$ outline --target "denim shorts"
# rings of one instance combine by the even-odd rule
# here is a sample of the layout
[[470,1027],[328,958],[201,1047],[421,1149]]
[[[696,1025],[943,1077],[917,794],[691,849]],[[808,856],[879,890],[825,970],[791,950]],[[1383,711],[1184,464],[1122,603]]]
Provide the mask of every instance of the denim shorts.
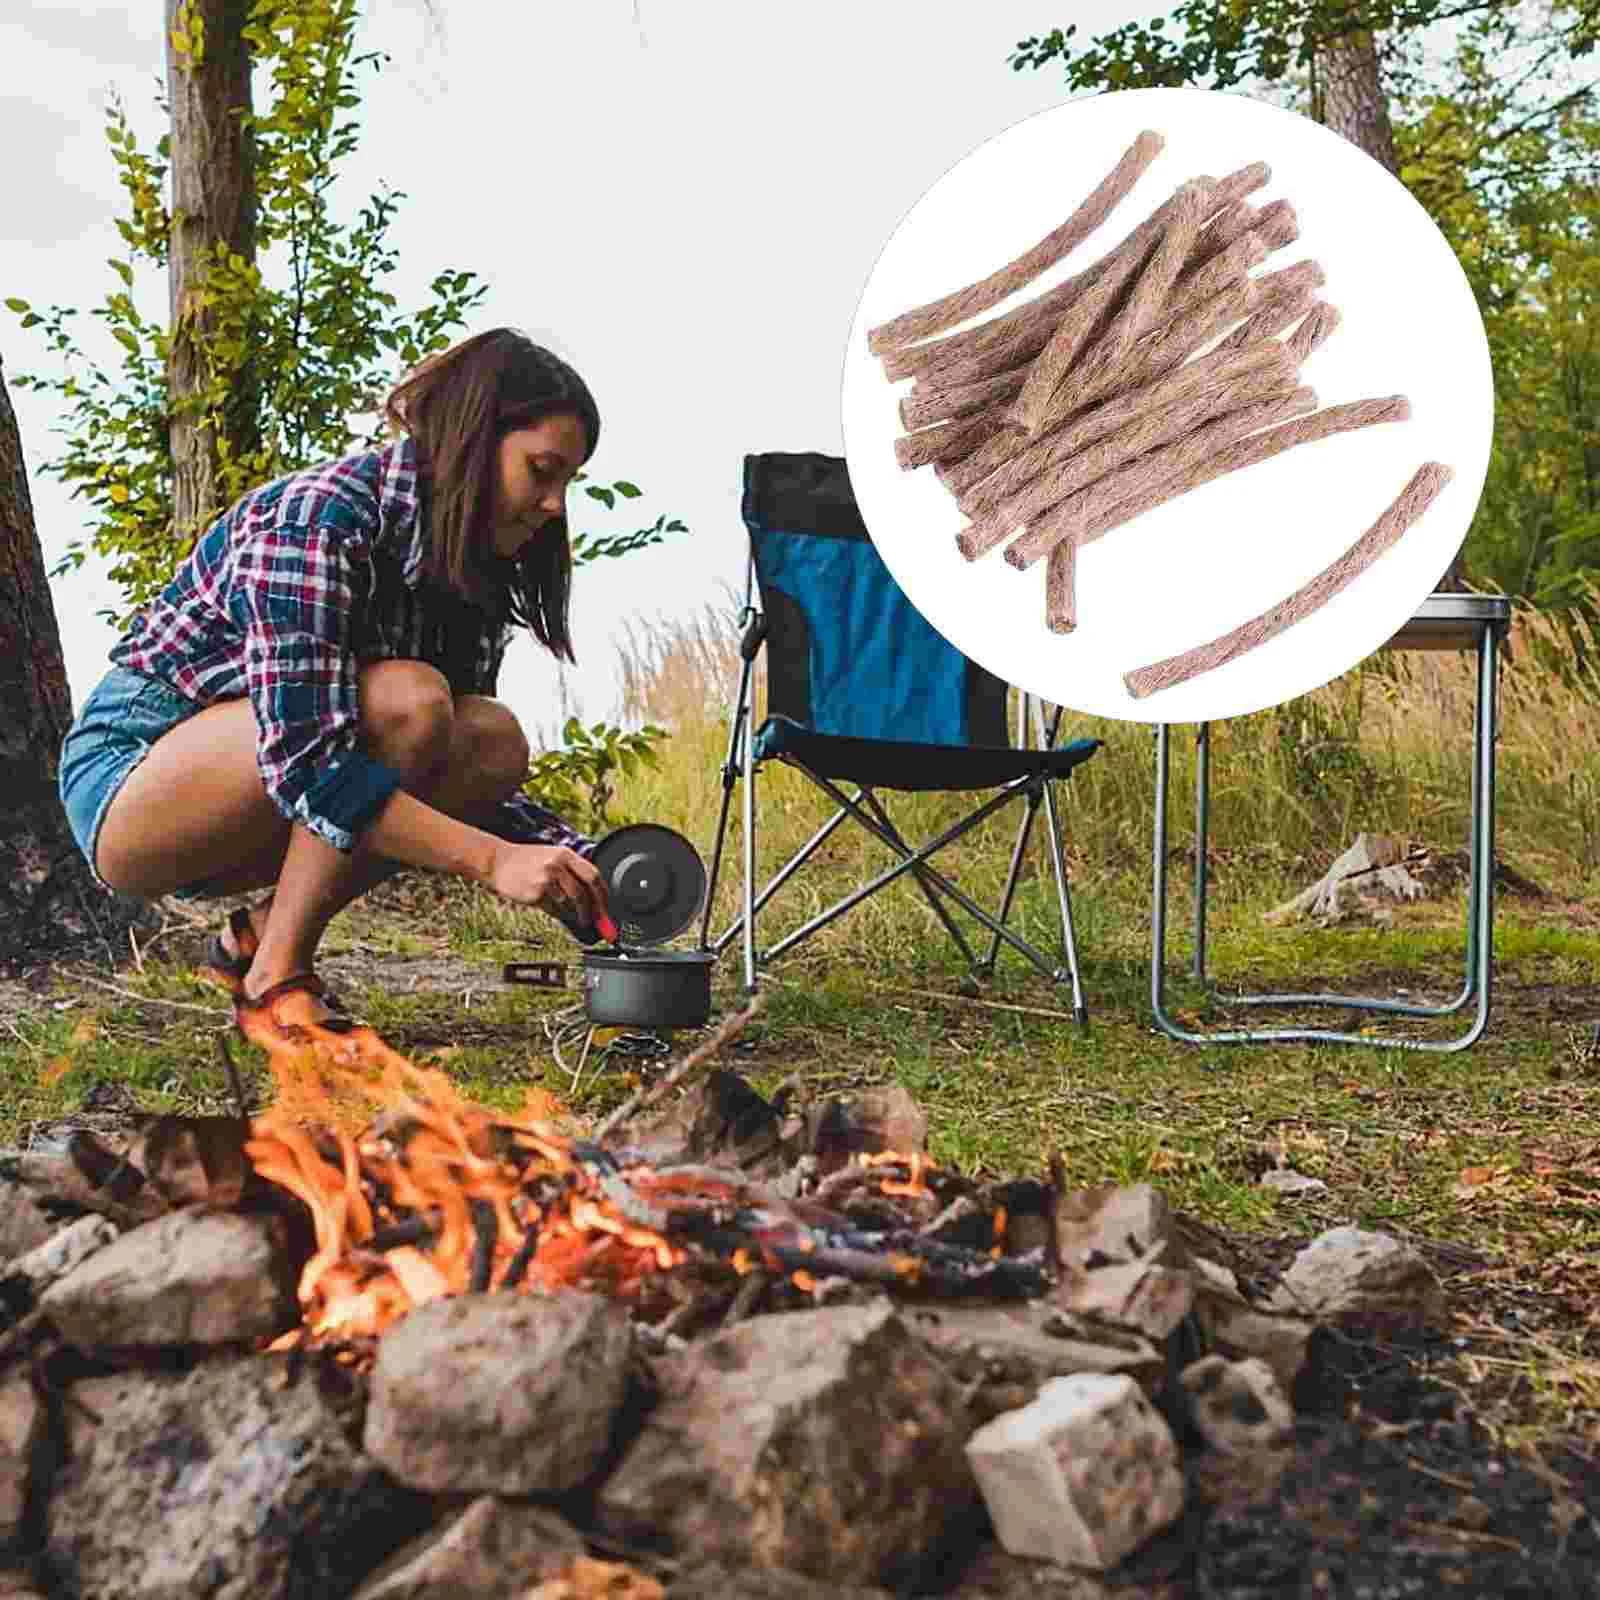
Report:
[[[103,884],[95,868],[99,834],[111,802],[129,776],[163,734],[202,708],[162,681],[121,667],[113,667],[90,694],[62,744],[59,767],[59,790],[71,830],[96,879]],[[176,891],[187,899],[204,897],[203,883]]]

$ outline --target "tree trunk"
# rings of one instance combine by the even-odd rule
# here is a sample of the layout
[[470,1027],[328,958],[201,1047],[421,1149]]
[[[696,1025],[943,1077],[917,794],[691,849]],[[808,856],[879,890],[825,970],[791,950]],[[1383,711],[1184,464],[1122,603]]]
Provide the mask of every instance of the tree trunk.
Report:
[[[164,0],[171,127],[172,222],[169,261],[171,347],[167,374],[176,530],[193,539],[219,510],[218,465],[224,438],[234,457],[251,452],[257,443],[253,378],[248,370],[234,382],[217,430],[202,413],[207,371],[204,350],[212,319],[198,298],[218,246],[252,263],[255,257],[257,208],[254,135],[247,122],[251,109],[251,51],[243,35],[252,0]],[[189,48],[180,50],[174,36],[181,32]]]
[[1374,36],[1370,31],[1360,31],[1318,44],[1314,56],[1313,118],[1347,138],[1398,178],[1398,167],[1390,119]]
[[58,751],[71,720],[71,705],[59,632],[33,513],[19,427],[0,371],[0,971],[33,965],[51,955],[105,950],[111,938],[121,939],[135,914],[135,902],[106,894],[95,882],[68,829],[56,786]]
[[[1315,120],[1346,137],[1398,179],[1399,167],[1375,37],[1371,31],[1359,31],[1317,44],[1312,61],[1312,115]],[[1462,556],[1458,553],[1435,586],[1446,593],[1466,588]]]

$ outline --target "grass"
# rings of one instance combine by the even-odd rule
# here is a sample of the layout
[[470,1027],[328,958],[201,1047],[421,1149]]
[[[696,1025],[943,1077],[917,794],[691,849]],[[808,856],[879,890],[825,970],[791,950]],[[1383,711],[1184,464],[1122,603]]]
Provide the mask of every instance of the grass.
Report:
[[[1543,902],[1502,898],[1495,928],[1496,1004],[1488,1035],[1467,1054],[1444,1057],[1358,1048],[1183,1046],[1155,1032],[1148,1009],[1150,731],[1138,726],[1090,727],[1109,745],[1070,782],[1066,829],[1090,1029],[1074,1026],[1064,997],[1009,954],[980,995],[962,994],[958,955],[920,896],[901,885],[869,901],[772,969],[765,1012],[736,1063],[767,1093],[792,1076],[812,1095],[898,1080],[928,1109],[935,1157],[974,1174],[1035,1174],[1058,1151],[1075,1181],[1155,1182],[1181,1210],[1246,1240],[1301,1238],[1345,1222],[1468,1247],[1483,1259],[1451,1279],[1464,1337],[1460,1382],[1515,1430],[1600,1429],[1600,1070],[1585,1025],[1600,1018],[1600,873],[1594,817],[1556,801],[1600,787],[1600,732],[1577,698],[1539,676],[1524,648],[1507,671],[1501,750],[1501,856],[1555,893]],[[1310,881],[1362,826],[1410,834],[1447,848],[1465,844],[1470,708],[1464,663],[1427,657],[1404,679],[1347,679],[1294,706],[1229,724],[1216,740],[1211,970],[1252,987],[1303,984],[1448,998],[1460,987],[1464,895],[1398,912],[1391,927],[1267,928],[1261,915]],[[464,885],[407,875],[340,916],[324,947],[345,991],[396,1048],[440,1061],[473,1097],[512,1106],[534,1085],[564,1096],[569,1086],[543,1026],[576,997],[490,987],[502,961],[569,950],[549,920]],[[228,1013],[188,967],[199,938],[175,921],[132,965],[62,971],[37,995],[15,985],[0,1009],[0,1147],[75,1106],[97,1080],[126,1082],[153,1109],[227,1110],[217,1043]],[[628,712],[674,728],[666,759],[627,790],[626,812],[682,828],[709,854],[727,725],[706,711],[732,680],[732,644],[709,615],[677,651],[670,635],[637,638]],[[887,859],[874,843],[839,835],[761,927],[765,944]],[[822,816],[797,774],[777,769],[760,777],[762,859],[783,860]],[[1216,1022],[1223,1008],[1185,978],[1187,873],[1175,862],[1168,997],[1186,1021]],[[986,904],[998,897],[1013,822],[991,824],[953,863],[963,888]],[[1045,946],[1053,941],[1053,885],[1036,846],[1014,912],[1019,932]],[[628,1094],[638,1071],[625,1062],[591,1077],[573,1109],[598,1115]],[[940,796],[915,796],[899,811],[906,833],[931,831],[960,808]],[[1270,1166],[1288,1166],[1329,1186],[1309,1197],[1277,1197],[1257,1181]],[[1188,739],[1177,739],[1175,818],[1188,818]],[[737,1004],[738,962],[726,958],[716,979],[719,1005]],[[723,880],[713,926],[731,916],[736,886]],[[262,1095],[261,1063],[239,1046]]]

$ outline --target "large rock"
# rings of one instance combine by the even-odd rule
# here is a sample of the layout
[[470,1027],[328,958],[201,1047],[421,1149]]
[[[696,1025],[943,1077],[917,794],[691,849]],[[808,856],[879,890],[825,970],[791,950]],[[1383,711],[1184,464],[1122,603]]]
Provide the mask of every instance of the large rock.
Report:
[[1257,1358],[1232,1363],[1218,1354],[1191,1363],[1181,1374],[1180,1384],[1187,1397],[1190,1417],[1210,1448],[1223,1454],[1238,1455],[1284,1447],[1293,1441],[1294,1414],[1269,1365]]
[[518,1600],[534,1584],[557,1577],[586,1552],[582,1538],[563,1518],[545,1507],[484,1496],[394,1554],[364,1582],[352,1600]]
[[614,1422],[624,1400],[635,1346],[624,1307],[598,1295],[563,1292],[549,1295],[470,1294],[429,1301],[395,1324],[379,1342],[365,1429],[365,1448],[401,1481],[422,1490],[515,1496],[560,1494],[579,1485],[593,1473],[611,1446]]
[[1099,1570],[1111,1567],[1183,1512],[1185,1488],[1177,1447],[1165,1422],[1131,1378],[1116,1375],[1086,1374],[1052,1381],[1029,1406],[988,1423],[974,1434],[966,1450],[1002,1544],[1010,1553]]
[[1054,1298],[1063,1309],[1113,1322],[1135,1330],[1157,1344],[1165,1342],[1192,1309],[1195,1293],[1194,1282],[1188,1271],[1143,1261],[1114,1263],[1091,1269],[1064,1270]]
[[55,1233],[39,1245],[0,1268],[0,1303],[19,1303],[31,1308],[38,1296],[117,1238],[120,1232],[115,1224],[100,1216],[90,1215],[78,1219]]
[[1057,1198],[1054,1221],[1059,1262],[1064,1270],[1145,1259],[1176,1268],[1186,1264],[1185,1252],[1177,1236],[1171,1205],[1164,1194],[1149,1184],[1125,1186],[1106,1185],[1063,1193]]
[[1166,1352],[1132,1330],[1107,1328],[1064,1312],[1046,1299],[991,1305],[952,1304],[909,1308],[901,1312],[908,1326],[933,1349],[969,1398],[969,1411],[975,1425],[1028,1404],[1051,1378],[1085,1372],[1122,1372],[1137,1379],[1147,1390],[1158,1389],[1167,1371]]
[[132,1371],[76,1383],[64,1406],[67,1452],[47,1509],[49,1591],[83,1600],[343,1600],[361,1578],[426,1521],[426,1502],[400,1487],[351,1441],[361,1397],[350,1378],[322,1362],[295,1363],[286,1355],[212,1359],[183,1374]]
[[1435,1274],[1419,1253],[1389,1235],[1342,1226],[1320,1235],[1296,1256],[1269,1302],[1273,1309],[1337,1325],[1350,1331],[1386,1334],[1417,1329],[1437,1323],[1444,1313],[1443,1293]]
[[34,1249],[47,1241],[60,1225],[49,1217],[30,1188],[21,1182],[0,1173],[0,1264],[4,1264]]
[[182,1210],[129,1230],[58,1281],[40,1297],[40,1307],[69,1343],[86,1350],[157,1346],[215,1346],[273,1336],[293,1327],[299,1316],[282,1224],[275,1218]]
[[44,1413],[34,1389],[25,1376],[18,1375],[0,1382],[0,1552],[5,1550],[21,1539],[33,1463],[33,1456],[44,1426]]
[[844,1583],[896,1582],[925,1561],[952,1523],[972,1507],[977,1490],[961,1450],[967,1433],[960,1388],[887,1302],[760,1317],[657,1363],[662,1399],[598,1496],[600,1527],[629,1542],[660,1544],[698,1561],[789,1571]]

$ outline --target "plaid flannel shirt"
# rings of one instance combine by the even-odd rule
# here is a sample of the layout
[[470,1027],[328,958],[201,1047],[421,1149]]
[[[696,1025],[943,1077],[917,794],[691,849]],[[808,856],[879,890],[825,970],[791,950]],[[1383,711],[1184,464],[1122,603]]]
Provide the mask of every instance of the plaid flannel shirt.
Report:
[[[396,658],[426,662],[445,674],[454,692],[493,695],[510,630],[504,622],[434,587],[424,572],[425,540],[414,441],[406,439],[286,476],[248,494],[211,525],[161,594],[135,620],[111,654],[112,663],[157,678],[200,706],[248,696],[256,716],[258,764],[267,794],[280,812],[347,852],[401,782],[399,775],[365,753],[359,743],[358,672],[371,662]],[[519,793],[502,803],[488,830],[510,841],[561,845],[587,853],[594,843]]]

